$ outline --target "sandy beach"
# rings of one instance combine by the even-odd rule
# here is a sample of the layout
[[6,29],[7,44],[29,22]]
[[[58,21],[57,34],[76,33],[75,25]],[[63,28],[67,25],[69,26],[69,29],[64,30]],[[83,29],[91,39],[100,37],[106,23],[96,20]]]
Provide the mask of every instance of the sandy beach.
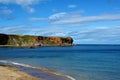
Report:
[[20,63],[19,63],[8,61],[1,60],[0,63],[0,80],[76,80],[71,77],[71,76],[63,74],[60,73],[55,71],[46,69],[47,68],[36,67]]
[[27,74],[23,72],[19,71],[15,68],[7,66],[0,66],[0,80],[43,80],[38,78],[37,78]]

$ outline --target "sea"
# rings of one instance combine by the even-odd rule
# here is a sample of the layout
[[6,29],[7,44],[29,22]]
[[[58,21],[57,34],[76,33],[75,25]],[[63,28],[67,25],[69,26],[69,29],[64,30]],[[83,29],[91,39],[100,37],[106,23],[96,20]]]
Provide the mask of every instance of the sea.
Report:
[[11,61],[18,63],[21,63],[33,66],[44,68],[51,70],[53,70],[60,73],[71,76],[75,79],[73,80],[120,80],[120,45],[108,44],[110,45],[104,44],[105,45],[99,44],[78,44],[80,45],[70,46],[51,47],[41,47],[35,48],[29,49],[31,48],[25,48],[1,47],[0,50],[0,60]]

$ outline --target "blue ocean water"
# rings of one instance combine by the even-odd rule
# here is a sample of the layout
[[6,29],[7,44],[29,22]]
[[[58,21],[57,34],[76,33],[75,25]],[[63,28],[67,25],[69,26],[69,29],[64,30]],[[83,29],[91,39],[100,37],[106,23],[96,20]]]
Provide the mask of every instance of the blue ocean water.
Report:
[[13,62],[23,63],[39,67],[47,68],[51,70],[55,70],[55,71],[63,73],[69,75],[73,77],[77,80],[120,80],[120,45],[75,45],[77,46],[65,47],[41,47],[32,49],[26,48],[0,48],[0,60],[15,61]]

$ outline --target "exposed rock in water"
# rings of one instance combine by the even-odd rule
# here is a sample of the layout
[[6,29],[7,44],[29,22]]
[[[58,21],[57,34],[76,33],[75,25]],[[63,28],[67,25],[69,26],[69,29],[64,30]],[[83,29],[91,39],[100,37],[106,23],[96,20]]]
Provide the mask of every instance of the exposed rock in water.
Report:
[[63,37],[53,37],[39,36],[25,35],[14,35],[0,34],[0,46],[9,46],[22,47],[26,47],[33,48],[39,46],[72,46],[73,44],[73,39],[70,37],[65,37],[67,38]]

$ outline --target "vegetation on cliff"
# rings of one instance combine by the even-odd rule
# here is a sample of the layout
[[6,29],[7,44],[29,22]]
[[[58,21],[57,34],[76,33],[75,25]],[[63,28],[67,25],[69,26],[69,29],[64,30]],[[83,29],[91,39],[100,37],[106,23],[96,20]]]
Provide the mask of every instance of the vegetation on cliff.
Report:
[[65,37],[67,38],[61,37],[53,37],[39,36],[24,35],[12,35],[0,34],[0,45],[3,46],[9,46],[24,47],[29,47],[44,46],[69,46],[73,45],[73,39],[70,37]]

